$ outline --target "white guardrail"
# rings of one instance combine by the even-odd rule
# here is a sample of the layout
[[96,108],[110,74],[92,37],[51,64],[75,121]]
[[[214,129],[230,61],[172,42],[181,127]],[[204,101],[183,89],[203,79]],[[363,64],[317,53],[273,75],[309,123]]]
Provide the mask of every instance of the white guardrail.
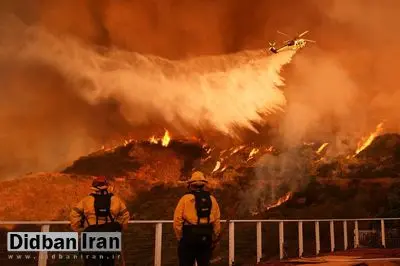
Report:
[[[256,254],[257,263],[261,262],[262,254],[262,223],[279,223],[279,255],[280,259],[284,259],[284,223],[298,223],[298,256],[302,258],[304,249],[303,246],[303,222],[313,222],[315,229],[315,255],[320,254],[320,230],[319,228],[320,222],[329,222],[330,226],[330,248],[331,252],[335,252],[335,241],[334,222],[342,222],[343,226],[344,250],[349,249],[348,242],[347,224],[350,222],[354,222],[354,248],[359,248],[359,236],[358,221],[380,221],[381,225],[381,243],[383,247],[386,247],[385,231],[385,221],[392,221],[396,220],[400,221],[400,218],[362,218],[358,219],[315,219],[293,220],[221,220],[222,224],[228,222],[229,244],[229,266],[234,265],[235,255],[235,223],[256,223]],[[154,266],[161,266],[162,248],[162,235],[163,224],[168,224],[174,222],[170,220],[131,220],[128,224],[155,224],[155,229]],[[0,221],[0,225],[41,225],[41,232],[49,232],[50,226],[55,225],[69,224],[69,221]],[[47,252],[39,252],[38,266],[47,266]]]

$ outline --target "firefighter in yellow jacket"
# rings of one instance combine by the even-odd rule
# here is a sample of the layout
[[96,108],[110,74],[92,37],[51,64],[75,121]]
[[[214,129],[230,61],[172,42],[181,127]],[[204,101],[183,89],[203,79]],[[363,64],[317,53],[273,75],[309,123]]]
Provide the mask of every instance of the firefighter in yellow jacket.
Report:
[[[103,175],[95,178],[92,183],[92,193],[84,198],[71,210],[70,217],[70,221],[72,229],[77,232],[88,231],[95,231],[108,232],[121,231],[126,229],[130,216],[130,215],[124,202],[117,196],[112,193],[109,189],[109,184],[107,180]],[[85,265],[114,265],[114,259],[105,260],[106,256],[103,256],[103,260],[96,258],[85,256]]]
[[210,265],[210,261],[214,244],[219,239],[220,229],[220,210],[217,202],[214,196],[210,195],[205,189],[207,182],[202,172],[197,171],[192,174],[191,178],[188,182],[189,191],[179,200],[174,213],[174,230],[179,243],[178,249],[179,263],[180,266],[193,266],[196,260],[198,266],[206,266]]

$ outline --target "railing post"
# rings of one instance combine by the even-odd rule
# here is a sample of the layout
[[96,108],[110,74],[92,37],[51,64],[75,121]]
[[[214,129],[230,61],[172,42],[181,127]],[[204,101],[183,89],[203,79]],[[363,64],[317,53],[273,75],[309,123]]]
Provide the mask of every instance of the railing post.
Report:
[[334,226],[334,222],[332,219],[330,222],[330,236],[331,248],[331,252],[334,252],[335,248],[335,241]]
[[385,249],[386,247],[385,231],[385,223],[384,219],[381,219],[381,239],[382,245]]
[[234,222],[229,221],[229,266],[230,266],[234,265],[235,249],[234,229]]
[[316,255],[319,255],[320,249],[320,236],[319,221],[315,221],[315,233],[316,249]]
[[280,221],[279,224],[279,245],[280,255],[280,259],[283,259],[284,257],[284,225],[283,221]]
[[347,250],[348,248],[348,240],[347,225],[347,221],[345,221],[347,220],[343,221],[343,226],[344,242],[344,250]]
[[[46,266],[47,264],[47,251],[40,251],[39,254],[38,262],[38,266]],[[50,230],[50,225],[42,225],[41,228],[41,232],[49,232]]]
[[257,262],[258,264],[261,260],[262,256],[262,224],[261,222],[257,222],[256,228],[257,240]]
[[298,223],[298,236],[299,252],[299,257],[301,258],[303,255],[303,223],[304,222],[300,221]]
[[359,231],[358,222],[356,219],[355,221],[354,224],[355,222],[354,237],[354,248],[358,248],[359,246]]
[[162,245],[162,223],[156,223],[155,232],[155,248],[154,265],[157,266],[161,266]]

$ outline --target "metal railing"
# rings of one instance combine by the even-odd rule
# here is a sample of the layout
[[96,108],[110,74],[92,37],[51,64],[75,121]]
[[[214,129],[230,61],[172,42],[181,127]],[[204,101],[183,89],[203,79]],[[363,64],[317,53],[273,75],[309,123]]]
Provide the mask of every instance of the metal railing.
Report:
[[[361,218],[359,219],[313,219],[291,220],[221,220],[222,223],[228,223],[228,248],[229,266],[233,265],[235,261],[235,224],[242,223],[255,223],[256,227],[256,262],[259,263],[262,258],[262,223],[279,223],[279,258],[283,260],[285,253],[284,240],[285,236],[284,225],[288,223],[297,223],[298,231],[298,257],[303,257],[304,250],[303,225],[304,222],[313,222],[315,230],[315,255],[319,255],[321,250],[320,233],[320,222],[329,222],[330,248],[331,253],[335,251],[335,231],[334,222],[341,222],[343,226],[343,232],[344,250],[348,250],[349,246],[348,235],[348,223],[354,223],[354,248],[360,247],[359,226],[359,221],[380,221],[381,247],[386,248],[385,221],[400,221],[400,218]],[[168,220],[131,220],[128,224],[155,224],[154,262],[155,266],[162,266],[162,246],[163,224],[170,224],[174,221]],[[69,221],[0,221],[0,225],[41,225],[41,232],[50,232],[50,225],[68,225]],[[47,252],[43,251],[39,253],[38,266],[47,266]]]

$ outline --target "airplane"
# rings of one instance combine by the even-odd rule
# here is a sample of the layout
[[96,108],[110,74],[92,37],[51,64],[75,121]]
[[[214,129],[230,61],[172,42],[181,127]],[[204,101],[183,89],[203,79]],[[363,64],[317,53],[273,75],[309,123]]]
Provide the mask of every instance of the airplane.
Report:
[[[289,50],[297,50],[305,47],[307,42],[315,43],[317,42],[312,40],[301,38],[301,37],[307,34],[309,32],[308,30],[304,32],[300,34],[299,34],[292,39],[285,41],[283,46],[277,49],[275,46],[275,42],[269,42],[270,47],[269,50],[273,53],[278,53],[282,51]],[[278,33],[283,35],[287,37],[289,37],[289,35],[285,33],[278,31],[277,30]]]

